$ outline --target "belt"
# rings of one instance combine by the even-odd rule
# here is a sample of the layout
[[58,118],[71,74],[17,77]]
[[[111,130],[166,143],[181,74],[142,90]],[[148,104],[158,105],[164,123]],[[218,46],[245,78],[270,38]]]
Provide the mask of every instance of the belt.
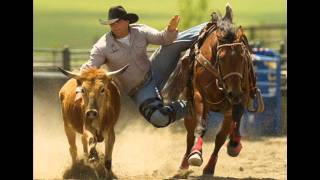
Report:
[[133,97],[137,92],[139,90],[148,82],[151,80],[151,71],[152,70],[148,71],[144,77],[143,81],[142,81],[136,86],[131,89],[128,94],[130,97]]

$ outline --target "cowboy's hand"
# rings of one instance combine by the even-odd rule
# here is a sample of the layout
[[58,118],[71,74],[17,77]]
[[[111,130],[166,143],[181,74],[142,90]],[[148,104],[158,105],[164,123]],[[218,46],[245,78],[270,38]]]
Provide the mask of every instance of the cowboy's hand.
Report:
[[177,27],[180,19],[179,15],[176,15],[172,18],[171,19],[167,28],[169,32],[170,30],[172,32],[173,31],[177,31]]

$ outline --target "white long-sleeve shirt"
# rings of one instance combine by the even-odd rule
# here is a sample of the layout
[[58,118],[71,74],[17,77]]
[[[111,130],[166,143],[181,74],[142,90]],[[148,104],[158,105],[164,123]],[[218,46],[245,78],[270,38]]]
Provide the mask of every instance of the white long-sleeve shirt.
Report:
[[177,37],[178,31],[171,32],[167,30],[159,31],[146,25],[138,24],[130,25],[129,31],[130,35],[130,44],[128,45],[120,42],[115,39],[111,32],[108,33],[102,36],[93,47],[91,51],[90,58],[87,63],[82,65],[81,69],[94,66],[98,68],[105,63],[108,68],[108,70],[112,71],[117,70],[127,64],[131,64],[123,73],[116,76],[116,77],[121,84],[120,85],[126,93],[129,93],[131,89],[132,89],[138,85],[143,81],[145,76],[150,69],[150,61],[147,55],[147,44],[164,45],[168,45],[172,43]]

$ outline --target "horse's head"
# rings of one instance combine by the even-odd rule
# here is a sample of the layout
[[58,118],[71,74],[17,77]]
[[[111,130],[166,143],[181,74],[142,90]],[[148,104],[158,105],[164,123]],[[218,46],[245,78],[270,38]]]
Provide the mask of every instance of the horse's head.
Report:
[[211,34],[211,40],[209,48],[210,48],[212,62],[218,71],[219,75],[218,79],[218,83],[225,93],[228,100],[233,104],[238,104],[241,102],[244,91],[245,85],[244,85],[246,76],[245,73],[247,73],[246,69],[248,65],[248,58],[250,58],[247,47],[247,42],[242,28],[235,29],[232,20],[232,11],[231,7],[227,4],[226,13],[223,18],[218,14],[213,14],[213,19],[216,21],[217,27],[216,31]]
[[244,85],[242,83],[246,72],[245,70],[247,66],[247,58],[245,46],[242,41],[243,32],[241,26],[236,33],[219,29],[218,32],[218,42],[216,48],[217,49],[216,56],[216,60],[215,65],[218,70],[220,77],[220,83],[224,89],[226,93],[227,97],[232,103],[232,104],[236,104],[240,103]]

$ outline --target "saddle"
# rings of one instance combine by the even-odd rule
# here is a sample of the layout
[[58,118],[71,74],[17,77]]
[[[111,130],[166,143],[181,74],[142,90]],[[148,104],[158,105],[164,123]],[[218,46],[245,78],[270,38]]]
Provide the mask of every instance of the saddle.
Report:
[[[216,18],[215,20],[213,15],[210,23],[209,21],[206,26],[200,31],[198,38],[185,53],[183,57],[181,57],[174,71],[162,92],[163,96],[167,99],[172,101],[177,100],[182,93],[186,87],[191,86],[191,82],[193,74],[193,68],[196,61],[196,56],[197,52],[201,47],[206,38],[215,30],[217,29]],[[249,82],[247,82],[246,87],[249,91],[250,98],[254,99],[257,93],[256,82],[256,78],[254,72],[253,65],[251,61],[248,67],[249,73]],[[253,53],[246,38],[241,41],[248,47],[249,54]]]

